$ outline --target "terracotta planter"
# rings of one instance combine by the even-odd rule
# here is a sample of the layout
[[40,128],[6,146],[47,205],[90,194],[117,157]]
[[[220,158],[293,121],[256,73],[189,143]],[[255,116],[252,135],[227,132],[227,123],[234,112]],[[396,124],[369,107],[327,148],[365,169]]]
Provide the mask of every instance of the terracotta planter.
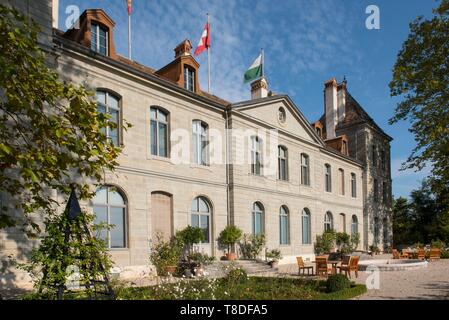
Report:
[[232,261],[236,260],[237,256],[236,253],[226,253],[226,258],[228,261]]
[[169,275],[174,275],[176,271],[176,266],[166,266],[165,269],[166,274]]

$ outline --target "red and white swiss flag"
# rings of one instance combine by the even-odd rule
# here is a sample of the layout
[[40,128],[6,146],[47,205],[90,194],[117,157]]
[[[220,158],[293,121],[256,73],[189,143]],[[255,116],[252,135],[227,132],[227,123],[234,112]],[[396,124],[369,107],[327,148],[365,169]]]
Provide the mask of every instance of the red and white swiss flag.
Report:
[[210,24],[208,23],[206,23],[200,40],[194,53],[196,56],[200,55],[203,51],[208,49],[210,46],[210,40],[211,42],[210,33]]

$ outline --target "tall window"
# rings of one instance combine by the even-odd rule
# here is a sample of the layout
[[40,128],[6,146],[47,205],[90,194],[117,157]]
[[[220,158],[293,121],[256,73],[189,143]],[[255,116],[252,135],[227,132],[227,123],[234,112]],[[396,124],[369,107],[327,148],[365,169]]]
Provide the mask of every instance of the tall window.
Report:
[[92,23],[91,28],[91,49],[94,51],[104,55],[108,55],[108,29],[103,27],[98,24],[94,23]]
[[192,204],[191,219],[191,225],[194,227],[200,227],[203,231],[204,235],[204,239],[205,239],[203,243],[210,243],[210,216],[211,212],[209,202],[203,197],[198,197],[193,200]]
[[327,213],[326,211],[324,222],[324,230],[327,231],[333,230],[333,217],[332,213],[328,211]]
[[332,188],[331,171],[331,167],[329,164],[325,164],[325,191],[328,192],[332,192]]
[[280,244],[283,245],[287,245],[290,243],[289,234],[289,212],[286,206],[281,206],[280,211],[279,219],[280,223]]
[[99,90],[96,92],[97,108],[97,112],[109,115],[108,123],[113,123],[115,128],[108,126],[106,128],[102,128],[102,131],[111,142],[116,146],[118,146],[120,142],[120,135],[119,137],[121,120],[120,110],[119,99],[113,95],[105,91]]
[[341,232],[346,233],[346,215],[343,213],[341,213],[340,216]]
[[252,212],[252,231],[253,235],[258,235],[263,233],[264,231],[263,226],[264,216],[264,210],[262,204],[258,202],[253,203]]
[[306,154],[302,153],[301,156],[301,184],[306,186],[310,186],[310,165],[309,156]]
[[150,124],[151,146],[151,154],[155,156],[168,157],[168,114],[164,111],[157,107],[151,107],[150,112],[151,116]]
[[302,244],[311,244],[311,217],[309,209],[305,208],[302,211]]
[[351,173],[351,194],[353,198],[356,198],[357,196],[356,178],[356,174],[355,173]]
[[354,215],[352,216],[351,229],[351,235],[353,236],[357,234],[358,234],[358,219],[356,215]]
[[379,244],[380,236],[380,231],[379,218],[375,217],[374,220],[374,244],[377,245]]
[[279,180],[284,180],[284,181],[288,180],[288,152],[287,148],[283,146],[279,146],[278,149],[278,176]]
[[344,174],[344,170],[340,168],[339,171],[339,187],[340,195],[345,195],[345,183]]
[[94,198],[93,199],[93,209],[95,216],[94,224],[101,224],[114,225],[109,231],[107,228],[102,228],[97,235],[97,237],[104,240],[109,248],[125,248],[127,245],[127,225],[126,221],[127,211],[127,205],[125,200],[120,191],[116,187],[108,186],[103,186],[97,190]]
[[377,149],[375,145],[373,145],[372,148],[372,163],[373,167],[376,167],[377,165]]
[[322,136],[322,132],[321,128],[317,127],[316,126],[316,131],[317,135],[321,138]]
[[383,242],[385,246],[388,242],[389,244],[389,229],[388,220],[389,219],[385,218],[383,220]]
[[376,179],[374,179],[373,194],[374,192],[373,197],[375,202],[376,200],[376,203],[379,199],[379,187],[378,180]]
[[348,154],[347,146],[347,142],[345,141],[343,141],[342,144],[342,153],[346,155]]
[[208,152],[208,130],[207,124],[201,121],[193,121],[193,135],[192,133],[193,141],[192,143],[193,147],[194,163],[200,165],[206,166],[209,164],[208,157],[209,157]]
[[382,186],[383,198],[383,202],[384,204],[388,203],[388,184],[385,182],[383,182]]
[[195,71],[189,67],[188,66],[184,66],[184,88],[190,91],[194,92],[195,90]]
[[252,136],[251,139],[251,173],[257,175],[261,175],[262,173],[262,142],[260,138],[256,136]]

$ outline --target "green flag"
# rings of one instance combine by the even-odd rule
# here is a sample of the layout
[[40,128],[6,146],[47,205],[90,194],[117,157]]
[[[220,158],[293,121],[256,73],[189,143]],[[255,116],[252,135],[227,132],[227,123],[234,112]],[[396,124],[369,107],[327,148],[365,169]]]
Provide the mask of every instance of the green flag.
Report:
[[244,77],[244,81],[245,83],[250,82],[258,78],[262,77],[263,68],[262,67],[262,54],[260,54],[252,64],[249,69],[245,72]]

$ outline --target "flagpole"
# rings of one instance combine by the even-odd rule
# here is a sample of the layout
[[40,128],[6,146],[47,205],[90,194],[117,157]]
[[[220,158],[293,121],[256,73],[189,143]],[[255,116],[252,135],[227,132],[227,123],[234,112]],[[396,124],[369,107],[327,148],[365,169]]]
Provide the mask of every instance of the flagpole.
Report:
[[129,60],[132,60],[132,53],[131,34],[131,15],[132,14],[128,13],[128,56]]
[[[211,58],[210,49],[211,51],[210,45],[207,49],[208,53],[208,93],[212,92],[211,91]],[[208,39],[210,39],[210,16],[207,12],[208,33]]]
[[264,50],[265,49],[261,48],[261,52],[262,64],[262,79],[264,76]]

